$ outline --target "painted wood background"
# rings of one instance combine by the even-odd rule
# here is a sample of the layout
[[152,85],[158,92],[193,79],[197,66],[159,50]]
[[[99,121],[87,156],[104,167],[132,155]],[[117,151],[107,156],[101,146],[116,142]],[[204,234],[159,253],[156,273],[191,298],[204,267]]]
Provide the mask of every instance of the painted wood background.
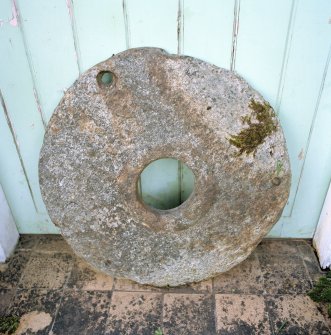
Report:
[[329,66],[331,54],[331,2],[326,0],[99,0],[0,0],[0,180],[20,233],[57,233],[56,229],[51,222],[41,198],[38,181],[38,158],[46,125],[54,109],[65,91],[83,71],[116,53],[131,47],[148,46],[160,47],[172,53],[181,53],[194,56],[239,73],[271,103],[277,112],[284,130],[289,149],[293,174],[291,194],[282,217],[268,235],[274,237],[312,237],[331,177],[331,71]]

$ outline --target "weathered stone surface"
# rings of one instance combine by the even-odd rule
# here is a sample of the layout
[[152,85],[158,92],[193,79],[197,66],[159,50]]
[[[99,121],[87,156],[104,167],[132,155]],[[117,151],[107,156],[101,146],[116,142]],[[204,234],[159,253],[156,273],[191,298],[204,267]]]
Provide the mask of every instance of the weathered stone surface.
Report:
[[[284,138],[280,125],[271,108],[258,93],[236,74],[191,57],[171,55],[162,50],[153,48],[139,48],[125,51],[93,67],[83,74],[65,94],[49,122],[40,158],[40,179],[42,194],[52,219],[75,252],[94,266],[112,275],[158,286],[183,284],[204,279],[228,270],[246,258],[278,219],[288,198],[290,182],[290,166]],[[152,161],[163,157],[173,157],[185,163],[195,174],[195,189],[192,196],[182,205],[172,210],[162,211],[146,207],[137,197],[137,181],[142,170]],[[112,84],[102,84],[101,71],[111,71],[115,77]]]

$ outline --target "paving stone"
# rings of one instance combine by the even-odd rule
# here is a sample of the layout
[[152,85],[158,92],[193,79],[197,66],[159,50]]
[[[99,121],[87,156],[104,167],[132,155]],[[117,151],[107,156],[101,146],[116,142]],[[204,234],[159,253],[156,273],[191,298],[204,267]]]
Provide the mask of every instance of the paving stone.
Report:
[[265,290],[267,294],[294,294],[307,293],[311,288],[311,283],[306,269],[300,256],[291,254],[287,255],[259,254],[258,255],[264,280]]
[[216,324],[217,334],[224,335],[266,335],[271,334],[269,324],[264,298],[262,296],[252,295],[224,294],[216,294],[215,299],[216,303],[215,306]]
[[298,252],[298,246],[303,244],[306,243],[302,240],[282,239],[265,239],[260,242],[256,249],[256,252],[261,253],[266,253],[272,255],[285,255],[292,254],[296,255]]
[[67,285],[67,287],[76,289],[80,290],[93,291],[109,291],[113,289],[113,282],[114,282],[112,277],[106,274],[100,272],[96,270],[83,260],[76,257]]
[[35,246],[38,242],[40,238],[40,235],[36,234],[21,234],[19,238],[18,245],[17,243],[16,250],[33,250]]
[[[326,323],[329,328],[331,331],[331,318],[328,313],[328,303],[316,303],[317,308],[324,317],[326,321]],[[331,332],[330,330],[330,334],[331,334]]]
[[267,303],[272,331],[277,334],[277,331],[282,328],[281,334],[306,335],[327,335],[331,334],[330,329],[329,329],[323,316],[319,311],[316,304],[307,296],[303,295],[294,296],[292,295],[283,295],[285,296],[273,297],[268,298]]
[[10,304],[15,293],[15,289],[12,289],[0,288],[0,316],[6,315],[6,312]]
[[109,310],[109,316],[107,322],[106,335],[117,335],[121,334],[130,335],[147,335],[154,334],[157,329],[162,326],[162,295],[158,293],[144,292],[114,292],[112,297],[111,306]]
[[164,334],[167,335],[173,334],[180,335],[197,335],[203,334],[207,335],[215,334],[214,305],[214,301],[210,295],[194,294],[165,294],[164,297],[163,326]]
[[260,266],[258,257],[255,252],[250,256],[246,260],[229,271],[214,278],[214,291],[222,293],[241,293],[262,294],[264,291],[264,281]]
[[307,243],[306,243],[299,246],[299,251],[303,259],[307,269],[310,277],[313,283],[318,281],[319,279],[325,272],[322,271],[319,265],[319,263],[317,257],[311,244]]
[[64,294],[52,331],[52,335],[68,335],[66,334],[75,335],[104,335],[108,312],[111,300],[111,292],[76,291],[72,290],[67,290]]
[[51,329],[58,308],[60,304],[61,296],[61,292],[57,290],[34,289],[30,290],[22,289],[18,289],[11,305],[8,310],[8,315],[18,315],[21,319],[19,330],[14,334],[33,334],[44,335],[48,334]]
[[36,311],[29,312],[24,314],[20,317],[19,324],[17,329],[15,332],[16,335],[20,335],[41,334],[49,334],[48,330],[51,325],[53,321],[53,320],[52,316],[48,313],[44,312],[41,312],[36,310]]
[[[17,251],[4,263],[0,263],[0,288],[12,288],[16,287],[28,262],[30,255],[30,251]],[[40,272],[40,268],[38,271]]]
[[73,253],[72,249],[71,248],[61,235],[41,235],[38,240],[38,242],[36,245],[35,249],[40,252],[61,253]]
[[30,258],[29,262],[24,271],[18,287],[25,288],[37,288],[58,289],[62,287],[66,282],[71,270],[72,264],[72,257],[67,254],[59,254],[61,253],[52,254],[34,253]]

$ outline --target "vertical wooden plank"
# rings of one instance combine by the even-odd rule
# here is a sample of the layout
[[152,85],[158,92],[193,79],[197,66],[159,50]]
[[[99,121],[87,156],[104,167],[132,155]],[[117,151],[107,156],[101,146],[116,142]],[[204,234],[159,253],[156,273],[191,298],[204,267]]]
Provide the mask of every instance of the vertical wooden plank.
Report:
[[284,223],[283,217],[281,217],[278,221],[272,228],[268,233],[266,237],[269,238],[279,238],[281,236],[282,228],[282,227]]
[[[38,160],[39,152],[33,148],[40,149],[40,144],[42,140],[44,131],[41,116],[38,112],[38,109],[34,97],[34,93],[28,64],[26,60],[24,47],[17,22],[15,26],[6,23],[0,31],[1,50],[0,57],[0,70],[2,75],[0,77],[0,85],[1,89],[0,98],[2,106],[11,127],[15,133],[15,138],[20,148],[19,153],[23,160],[27,174],[27,178],[33,189],[39,188],[38,184],[37,165],[35,164]],[[6,0],[7,8],[10,8],[11,2]],[[35,206],[39,211],[39,205],[36,200]],[[2,10],[4,5],[6,3],[2,1]]]
[[297,237],[310,238],[313,236],[325,198],[331,178],[331,120],[331,69],[330,65],[331,51],[331,47],[329,53],[325,66],[325,70],[320,89],[321,93],[317,100],[316,107],[316,117],[312,126],[313,127],[305,160],[299,186],[290,221],[283,228],[282,237]]
[[[282,216],[279,220],[273,227],[267,235],[266,237],[269,238],[278,238],[282,237],[282,234],[283,226],[289,225],[291,218]],[[300,235],[299,235],[295,237],[300,239]],[[285,237],[288,238],[290,237]]]
[[[288,35],[292,28],[292,21],[294,6],[292,1],[284,0],[267,2],[262,0],[254,0],[250,1],[240,1],[237,5],[237,27],[234,23],[234,39],[233,44],[235,48],[232,53],[232,68],[246,79],[255,89],[259,90],[270,103],[275,107],[277,104],[279,86],[282,81],[284,69],[284,63],[289,45],[289,40]],[[268,237],[275,237],[280,236],[283,222],[281,219],[269,233]],[[235,35],[237,29],[237,37]]]
[[129,43],[130,47],[141,47],[150,46],[162,48],[171,53],[177,53],[177,24],[178,4],[178,0],[170,0],[166,1],[160,0],[145,0],[143,1],[127,0],[126,5],[127,14],[129,29]]
[[77,35],[77,39],[79,48],[79,54],[82,71],[86,70],[92,66],[108,58],[117,53],[126,49],[125,28],[122,1],[118,0],[101,0],[97,2],[92,2],[88,0],[71,0],[73,7],[73,12],[70,13],[76,28],[74,31]]
[[[35,214],[35,220],[28,223],[15,213],[19,209],[13,210],[16,221],[19,227],[20,232],[27,230],[31,232],[43,232],[54,231],[54,227],[50,221],[40,193],[38,173],[38,168],[39,152],[44,134],[43,115],[39,109],[28,61],[27,60],[23,41],[17,16],[13,2],[7,0],[0,3],[0,11],[6,18],[0,30],[0,43],[1,47],[0,58],[0,70],[1,74],[0,79],[0,98],[3,112],[6,119],[6,125],[2,124],[3,128],[7,126],[13,137],[16,154],[20,163],[20,169],[24,175],[25,182],[29,190],[30,196],[33,203]],[[11,178],[5,181],[6,185],[4,187],[11,207],[15,207],[17,202],[14,198],[14,195],[8,196],[6,191],[10,191],[10,184],[15,184],[14,180]],[[25,203],[22,207],[26,210]],[[10,141],[10,139],[2,139],[5,140]]]
[[[184,48],[184,0],[178,0],[177,17],[177,54],[179,55],[183,54]],[[184,200],[181,198],[184,196],[183,191],[183,164],[179,159],[178,162],[177,182],[178,192],[178,205],[180,205]]]
[[[137,1],[127,0],[124,3],[124,14],[126,21],[126,30],[128,47],[144,47],[149,46],[162,48],[171,53],[177,53],[182,43],[177,39],[182,37],[182,31],[178,31],[182,22],[178,22],[181,18],[181,0],[172,0],[168,1],[156,0]],[[178,165],[176,161],[169,159],[164,159],[155,163],[151,168],[147,168],[142,175],[141,180],[141,187],[142,195],[146,203],[154,204],[162,208],[176,207],[179,203],[179,194],[178,190],[181,184],[178,178]],[[162,172],[166,174],[165,180],[160,178]]]
[[237,43],[239,28],[240,8],[240,0],[235,0],[234,5],[233,23],[232,36],[232,46],[231,53],[230,66],[230,70],[233,71],[235,70],[235,66],[237,47]]
[[0,181],[11,209],[13,216],[18,227],[19,230],[25,225],[30,225],[31,222],[38,220],[38,216],[32,200],[30,191],[23,172],[12,135],[8,126],[4,111],[2,106],[0,103],[0,141],[1,145],[0,156]]
[[278,87],[281,77],[282,65],[285,51],[286,51],[286,39],[291,16],[292,2],[287,0],[272,1],[256,0],[240,2],[239,26],[235,64],[235,71],[244,77],[255,89],[259,90],[270,103],[275,106],[277,97]]
[[329,103],[329,80],[327,75],[330,59],[329,49],[330,45],[331,29],[328,18],[331,8],[330,2],[322,0],[314,4],[309,1],[298,1],[291,40],[292,41],[287,63],[283,87],[280,94],[279,113],[288,142],[289,152],[291,160],[292,176],[292,186],[289,201],[282,218],[283,225],[281,235],[283,237],[293,237],[312,238],[330,177],[329,168],[330,161],[329,134],[329,115],[326,111]]
[[23,1],[19,0],[15,2],[18,6],[23,35],[26,42],[27,50],[28,54],[31,59],[37,90],[40,98],[41,107],[45,114],[47,119],[49,119],[62,96],[64,91],[72,84],[79,74],[78,67],[76,50],[75,49],[70,18],[66,1],[48,0],[49,1],[38,0]]
[[19,232],[27,232],[32,231],[35,229],[34,225],[39,222],[40,219],[34,205],[26,178],[24,174],[11,132],[10,132],[2,105],[0,103],[0,143],[1,147],[0,154],[0,182],[5,194]]
[[4,263],[11,255],[14,250],[19,238],[19,234],[13,217],[6,198],[3,192],[2,188],[0,183],[0,232],[1,230],[0,239],[0,263]]
[[307,0],[298,1],[293,28],[291,45],[284,80],[284,86],[280,97],[279,110],[279,114],[288,143],[292,172],[292,186],[288,205],[282,215],[291,216],[291,214],[298,188],[303,165],[305,158],[311,130],[311,126],[316,115],[316,105],[320,91],[326,61],[329,49],[329,45],[331,37],[331,27],[329,23],[329,17],[331,9],[331,3],[326,0],[322,0],[315,2]]
[[177,53],[178,55],[183,54],[184,46],[184,0],[178,0],[177,17]]
[[230,69],[232,44],[233,24],[234,16],[235,0],[214,0],[207,3],[202,0],[185,0],[184,5],[184,49],[183,53],[193,56],[212,63],[218,66]]
[[193,192],[195,184],[195,177],[191,169],[188,168],[187,165],[183,164],[182,165],[181,174],[182,172],[181,179],[181,202],[183,202],[187,200]]

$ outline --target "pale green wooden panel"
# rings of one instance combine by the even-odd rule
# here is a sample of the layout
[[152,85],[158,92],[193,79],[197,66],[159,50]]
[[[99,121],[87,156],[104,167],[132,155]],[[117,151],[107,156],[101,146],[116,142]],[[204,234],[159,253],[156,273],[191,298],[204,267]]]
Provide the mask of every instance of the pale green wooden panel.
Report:
[[43,223],[43,219],[36,211],[27,182],[13,139],[12,135],[8,126],[4,111],[1,104],[0,105],[0,176],[0,182],[10,207],[17,226],[20,232],[45,232]]
[[230,69],[231,61],[234,12],[235,0],[215,0],[207,2],[202,0],[186,0],[184,3],[184,42],[183,53],[212,63],[218,66]]
[[[330,150],[327,123],[329,123],[330,95],[329,73],[322,92],[321,87],[329,47],[331,26],[328,22],[331,3],[325,0],[277,1],[246,0],[212,1],[204,4],[199,0],[143,1],[126,0],[122,1],[52,0],[18,0],[22,25],[17,25],[10,0],[0,2],[0,33],[5,42],[0,44],[1,52],[1,86],[15,132],[22,161],[16,149],[7,123],[2,122],[0,139],[5,145],[1,152],[0,180],[8,198],[21,232],[53,232],[53,225],[47,225],[47,217],[43,209],[37,185],[37,174],[35,170],[43,131],[41,119],[43,113],[48,120],[64,91],[78,77],[79,69],[83,70],[121,50],[125,47],[148,46],[161,47],[172,53],[180,52],[189,54],[237,71],[241,74],[270,101],[279,113],[288,143],[291,158],[294,181],[289,205],[282,218],[269,235],[276,237],[311,237],[329,180]],[[185,174],[185,167],[173,172],[171,178],[177,181],[177,191],[183,196],[190,191],[185,185],[193,185],[192,178]],[[37,216],[30,196],[27,180],[32,184],[32,193],[40,209]],[[159,181],[151,183],[151,190],[157,189]],[[168,162],[163,162],[160,170],[167,170]],[[25,167],[27,177],[22,176],[22,166]],[[9,50],[10,41],[14,47]],[[35,128],[29,128],[30,122]]]
[[266,236],[268,238],[277,238],[281,237],[282,225],[283,227],[284,221],[284,217],[281,217],[278,221],[272,228],[268,233]]
[[123,11],[122,1],[118,0],[101,0],[97,2],[91,7],[91,0],[72,0],[73,10],[71,13],[72,20],[75,26],[75,31],[77,44],[78,54],[82,71],[84,71],[96,64],[108,58],[117,53],[126,49],[125,27]]
[[70,19],[69,10],[66,1],[50,0],[18,0],[16,2],[19,8],[19,12],[21,17],[22,29],[27,47],[27,53],[33,67],[33,73],[40,99],[41,107],[47,119],[49,119],[62,96],[65,90],[75,81],[79,74],[78,69],[77,58],[72,31],[72,27]]
[[[331,2],[327,0],[312,1],[308,0],[297,1],[295,13],[295,18],[291,35],[291,44],[285,71],[283,87],[281,88],[281,92],[279,106],[279,115],[288,143],[289,153],[291,161],[292,175],[292,187],[288,205],[285,209],[283,215],[290,216],[299,184],[307,147],[309,143],[309,135],[313,120],[316,114],[316,104],[320,93],[320,89],[328,53],[331,37],[331,25],[328,23],[331,10]],[[316,222],[310,224],[314,226]]]
[[291,220],[284,224],[281,236],[284,237],[297,237],[295,236],[310,237],[313,235],[328,188],[331,178],[331,83],[331,70],[330,65],[331,49],[330,49],[324,72],[325,78],[325,82],[323,81],[321,87],[321,95],[318,97],[316,107],[316,118],[314,122],[313,127],[305,160],[296,199],[291,216]]
[[329,184],[331,180],[331,134],[330,130],[331,122],[331,70],[330,66],[331,48],[326,62],[322,81],[320,89],[320,94],[317,100],[316,107],[316,118],[313,124],[309,145],[304,164],[297,195],[291,217],[283,217],[280,221],[282,230],[272,230],[269,234],[270,237],[303,238],[311,238],[314,233],[324,201]]
[[[13,14],[12,2],[8,0],[0,2],[0,12],[7,17],[0,30],[0,43],[1,47],[0,58],[0,86],[3,97],[3,102],[7,119],[11,126],[11,135],[14,134],[17,147],[11,154],[17,156],[16,160],[20,161],[20,168],[23,172],[26,185],[28,186],[30,195],[35,211],[33,219],[23,220],[24,224],[18,219],[18,227],[21,232],[40,232],[57,231],[54,227],[49,218],[40,193],[38,173],[38,168],[39,152],[43,138],[44,130],[41,113],[39,112],[28,62],[25,56],[24,44],[20,30],[19,21],[11,19]],[[10,205],[13,208],[14,216],[22,215],[12,195],[6,195]],[[5,190],[11,190],[10,183],[15,187],[15,180],[6,179],[3,181]],[[10,167],[6,163],[6,159],[1,162],[5,171]],[[26,205],[21,202],[22,210],[26,210]],[[0,149],[6,150],[3,144]],[[6,141],[13,141],[14,139],[8,139]],[[6,136],[11,136],[8,132]]]
[[[17,141],[19,144],[21,155],[23,159],[33,193],[39,193],[38,172],[38,162],[39,150],[43,139],[44,129],[41,116],[38,110],[35,98],[28,64],[25,57],[24,46],[21,37],[19,27],[8,24],[4,24],[0,32],[1,53],[0,54],[0,85],[6,106],[7,111],[15,132]],[[36,205],[39,211],[43,207],[43,203],[36,198]],[[6,1],[11,12],[11,1]],[[19,80],[17,80],[17,74],[19,74]],[[2,9],[5,2],[2,2]]]
[[135,47],[150,46],[162,48],[171,53],[177,53],[177,26],[178,4],[178,0],[169,0],[165,1],[161,0],[146,0],[142,1],[130,0],[126,0],[126,10],[128,25],[128,39],[129,47]]
[[237,39],[237,46],[234,63],[234,70],[240,74],[275,107],[279,84],[281,80],[282,70],[282,66],[286,49],[287,34],[290,20],[292,2],[288,0],[269,1],[261,0],[240,1],[239,23],[239,27]]

